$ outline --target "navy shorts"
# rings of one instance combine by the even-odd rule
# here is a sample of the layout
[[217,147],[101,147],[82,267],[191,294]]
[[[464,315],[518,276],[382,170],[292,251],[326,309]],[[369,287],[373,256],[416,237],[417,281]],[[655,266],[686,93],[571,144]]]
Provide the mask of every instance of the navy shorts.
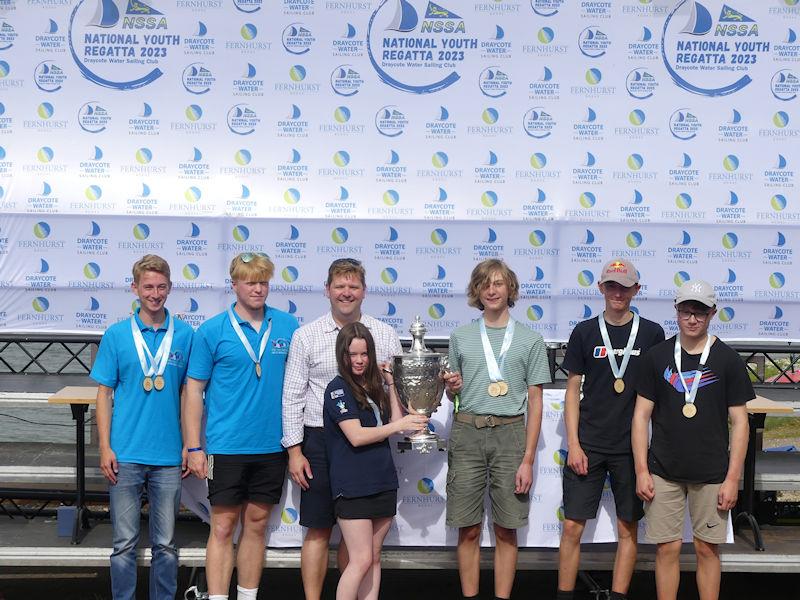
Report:
[[212,506],[239,506],[248,501],[274,505],[280,503],[284,482],[286,477],[287,455],[284,451],[275,453],[248,455],[225,455],[221,454],[209,455],[209,471],[208,475],[209,501]]
[[588,459],[588,475],[578,476],[569,466],[565,465],[563,471],[563,502],[565,518],[572,520],[587,520],[596,518],[597,512],[606,484],[607,474],[610,480],[610,486],[615,502],[617,517],[623,521],[632,522],[640,520],[644,515],[642,502],[636,495],[636,484],[634,462],[631,454],[608,454],[592,451],[585,451]]
[[302,451],[309,463],[314,479],[308,479],[309,489],[301,491],[300,510],[300,525],[311,528],[326,529],[331,528],[336,522],[334,507],[334,500],[332,496],[329,474],[329,466],[326,449],[323,428],[305,427],[304,432],[304,440],[302,446]]
[[370,519],[395,517],[397,510],[397,490],[391,490],[363,497],[350,498],[340,497],[335,500],[335,511],[337,518],[346,519]]

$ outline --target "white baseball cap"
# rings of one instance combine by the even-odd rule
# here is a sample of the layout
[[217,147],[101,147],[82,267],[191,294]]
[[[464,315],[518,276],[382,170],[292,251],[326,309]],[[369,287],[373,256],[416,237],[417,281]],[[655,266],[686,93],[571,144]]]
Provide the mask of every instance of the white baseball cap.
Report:
[[713,308],[716,304],[716,299],[713,286],[706,281],[697,279],[686,281],[682,286],[678,288],[675,300],[675,305],[689,301],[695,301]]

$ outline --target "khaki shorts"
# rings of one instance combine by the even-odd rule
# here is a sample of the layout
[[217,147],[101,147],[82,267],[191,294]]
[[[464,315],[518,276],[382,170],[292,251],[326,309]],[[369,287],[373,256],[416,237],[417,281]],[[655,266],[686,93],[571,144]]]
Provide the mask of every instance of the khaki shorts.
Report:
[[718,494],[721,484],[694,484],[668,481],[656,475],[652,475],[655,493],[653,501],[645,504],[646,530],[647,537],[654,543],[665,543],[682,539],[685,516],[685,510],[687,498],[694,537],[712,544],[726,543],[727,531],[728,511],[717,510]]
[[446,524],[451,527],[467,527],[481,523],[483,519],[485,491],[488,487],[491,502],[493,523],[509,529],[516,529],[528,523],[529,503],[529,494],[515,494],[516,474],[524,455],[526,439],[526,427],[524,419],[515,422],[491,427],[476,428],[473,424],[453,422],[449,440],[447,485]]

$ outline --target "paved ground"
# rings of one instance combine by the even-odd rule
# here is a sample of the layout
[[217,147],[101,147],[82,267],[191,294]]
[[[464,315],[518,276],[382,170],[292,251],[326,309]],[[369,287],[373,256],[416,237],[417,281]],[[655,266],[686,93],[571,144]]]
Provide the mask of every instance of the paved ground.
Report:
[[[107,569],[76,569],[38,570],[0,569],[0,600],[34,600],[56,598],[60,600],[105,600],[111,598]],[[410,571],[385,571],[381,596],[382,600],[459,600],[457,572],[445,570]],[[755,574],[729,573],[723,575],[721,600],[798,600],[798,574]],[[292,569],[265,570],[260,588],[259,599],[302,600],[299,571]],[[554,572],[528,572],[519,573],[512,598],[544,600],[555,597],[556,576]],[[629,598],[647,600],[655,599],[653,573],[636,573]],[[693,574],[684,572],[678,600],[697,600]],[[336,574],[331,572],[328,578],[324,600],[334,600]],[[482,575],[482,589],[486,599],[491,588],[491,573],[485,571]],[[138,598],[147,599],[146,570],[142,570]],[[190,575],[189,569],[181,569],[179,599]],[[584,589],[578,596],[579,600],[595,598]],[[607,579],[607,573],[595,574],[600,581]]]

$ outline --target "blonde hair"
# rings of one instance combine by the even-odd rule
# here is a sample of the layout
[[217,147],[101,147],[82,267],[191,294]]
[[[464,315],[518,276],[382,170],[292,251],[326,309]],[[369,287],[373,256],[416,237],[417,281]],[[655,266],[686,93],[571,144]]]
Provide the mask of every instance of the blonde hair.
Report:
[[329,267],[326,285],[329,287],[335,277],[344,276],[356,276],[360,280],[363,287],[366,287],[365,274],[365,270],[362,264],[359,260],[351,258],[341,258],[333,261]]
[[492,275],[498,273],[503,277],[508,289],[508,306],[512,308],[519,297],[519,283],[516,275],[502,260],[496,259],[487,259],[476,265],[472,272],[467,290],[468,304],[483,311],[484,307],[480,300],[480,292],[489,285]]
[[229,272],[232,282],[241,281],[249,282],[262,281],[269,281],[272,277],[274,273],[274,264],[266,254],[245,252],[238,255],[231,261]]
[[166,260],[154,254],[147,254],[134,263],[132,270],[133,279],[135,284],[138,284],[142,274],[149,271],[159,273],[165,276],[171,286],[171,274],[169,265]]

